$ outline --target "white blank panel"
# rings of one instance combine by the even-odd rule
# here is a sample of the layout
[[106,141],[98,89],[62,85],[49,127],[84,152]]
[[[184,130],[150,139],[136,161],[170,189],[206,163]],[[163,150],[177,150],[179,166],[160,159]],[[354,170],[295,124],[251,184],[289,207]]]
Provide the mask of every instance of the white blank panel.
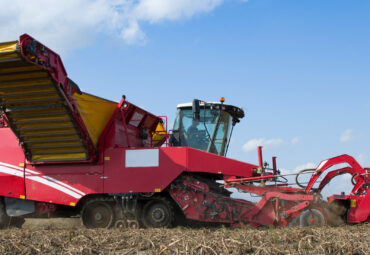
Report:
[[126,150],[126,155],[125,166],[126,168],[131,167],[158,167],[159,165],[159,150],[157,149],[142,149],[138,150]]

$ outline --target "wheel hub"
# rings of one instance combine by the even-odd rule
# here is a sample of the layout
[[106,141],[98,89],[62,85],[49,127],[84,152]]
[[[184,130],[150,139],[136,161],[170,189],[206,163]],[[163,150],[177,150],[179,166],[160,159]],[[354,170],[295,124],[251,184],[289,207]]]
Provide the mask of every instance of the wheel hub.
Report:
[[173,220],[174,214],[173,209],[169,202],[166,199],[162,198],[158,198],[147,202],[144,206],[142,212],[143,225],[149,228],[166,227],[171,227],[173,223],[174,219]]
[[166,217],[163,208],[155,208],[152,213],[152,219],[156,222],[158,223],[163,221],[165,218]]
[[103,218],[101,213],[99,212],[98,211],[95,215],[95,220],[97,221],[101,221],[102,219]]

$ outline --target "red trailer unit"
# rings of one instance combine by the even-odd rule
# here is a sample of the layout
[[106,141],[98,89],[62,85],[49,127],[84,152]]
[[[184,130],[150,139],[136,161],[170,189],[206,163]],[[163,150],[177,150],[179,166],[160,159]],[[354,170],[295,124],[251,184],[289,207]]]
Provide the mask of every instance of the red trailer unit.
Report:
[[[281,176],[276,168],[268,169],[262,165],[262,153],[260,153],[260,164],[256,165],[230,159],[226,155],[233,128],[245,114],[240,108],[220,102],[210,103],[194,100],[192,104],[178,105],[178,112],[171,136],[167,132],[162,119],[127,101],[125,97],[118,103],[107,100],[82,92],[74,82],[68,78],[60,58],[57,54],[28,35],[22,35],[17,41],[0,44],[0,101],[1,105],[0,142],[0,226],[21,225],[24,217],[45,216],[63,216],[80,215],[85,226],[93,228],[98,227],[125,226],[167,227],[184,222],[195,222],[233,224],[271,225],[280,226],[293,225],[326,224],[327,220],[319,190],[312,189],[312,185],[329,164],[349,163],[353,168],[343,169],[354,176],[355,187],[350,196],[340,198],[348,216],[348,222],[358,222],[369,221],[369,169],[364,169],[347,156],[322,163],[315,172],[309,185],[304,188],[293,188],[284,183],[276,184]],[[230,193],[225,187],[235,187],[242,191],[260,195],[262,199],[257,203],[231,198]],[[328,179],[324,180],[323,185],[342,172],[330,172]],[[339,201],[335,196],[331,201]],[[169,143],[167,147],[161,145]]]

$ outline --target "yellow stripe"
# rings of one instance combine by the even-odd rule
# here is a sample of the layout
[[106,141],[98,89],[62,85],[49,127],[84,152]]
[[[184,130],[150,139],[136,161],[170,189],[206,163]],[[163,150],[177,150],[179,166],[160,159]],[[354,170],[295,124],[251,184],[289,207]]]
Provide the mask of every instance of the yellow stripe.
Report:
[[17,49],[17,45],[18,41],[12,41],[10,42],[1,43],[0,46],[0,53],[12,51],[15,51]]
[[[65,114],[67,115],[58,115],[54,117],[39,117],[23,118],[19,118],[15,117],[12,119],[16,122],[17,121],[28,121],[37,120],[41,121],[54,120],[62,120],[68,118],[68,119],[70,118],[69,115]],[[20,111],[19,114],[22,114],[22,111]],[[23,113],[27,113],[29,112],[25,112]]]
[[14,73],[18,72],[33,71],[41,70],[43,69],[37,66],[31,66],[31,65],[29,66],[16,67],[10,68],[4,68],[0,69],[0,74]]
[[48,140],[53,139],[80,139],[78,135],[63,135],[65,136],[57,135],[49,135],[51,136],[37,137],[31,137],[26,139],[31,141],[34,140],[41,140],[41,138],[44,142],[48,142]]
[[36,142],[30,142],[30,147],[37,146],[53,146],[58,147],[56,146],[71,145],[81,145],[81,142],[79,141],[74,141],[58,142],[53,142],[51,143],[46,140],[45,142],[40,142],[34,143]]
[[84,151],[84,147],[82,146],[78,147],[70,148],[58,148],[48,149],[50,148],[44,149],[30,149],[33,151],[31,152],[36,154],[41,153],[47,153],[51,151],[56,152],[69,151],[69,153],[73,153],[77,151],[82,151],[80,150]]
[[26,131],[21,131],[20,134],[23,135],[27,136],[28,135],[33,135],[46,134],[52,136],[53,134],[58,135],[63,135],[59,133],[68,133],[72,134],[76,133],[76,130],[73,128],[64,128],[66,129],[62,129],[46,130],[37,131],[39,130]]
[[25,124],[20,124],[16,126],[19,128],[53,128],[58,127],[63,128],[67,126],[69,127],[69,126],[73,124],[69,121],[65,121],[67,122],[49,123],[42,123],[44,122],[39,123]]
[[36,72],[34,73],[22,73],[15,75],[16,74],[10,75],[6,75],[0,76],[0,81],[14,80],[23,79],[37,78],[41,78],[48,77],[48,73],[46,72]]
[[[24,81],[14,82],[8,83],[4,82],[0,84],[0,91],[2,87],[3,88],[8,88],[12,87],[13,88],[21,86],[24,87],[24,86],[28,86],[43,85],[52,84],[52,81],[49,79],[42,79],[38,80]],[[51,87],[53,87],[52,85]]]
[[12,101],[16,101],[21,100],[25,102],[26,102],[29,100],[46,100],[50,99],[50,101],[56,101],[54,100],[61,101],[59,95],[55,94],[57,95],[41,95],[23,96],[19,96],[8,98],[2,98],[2,101],[5,103],[10,102],[10,105]]
[[37,154],[32,156],[32,160],[61,160],[61,161],[69,159],[81,160],[85,160],[87,157],[85,153],[74,153],[76,154],[71,153],[69,154],[62,154],[50,155],[52,154],[46,155],[37,155]]
[[14,53],[10,53],[12,54],[1,54],[0,56],[0,60],[12,59],[17,58],[18,58],[18,54]]

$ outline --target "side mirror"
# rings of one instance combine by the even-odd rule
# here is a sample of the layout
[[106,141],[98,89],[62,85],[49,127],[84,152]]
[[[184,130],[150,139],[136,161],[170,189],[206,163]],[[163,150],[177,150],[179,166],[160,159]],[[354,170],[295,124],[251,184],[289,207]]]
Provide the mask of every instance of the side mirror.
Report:
[[192,109],[193,115],[193,119],[199,121],[200,119],[200,100],[196,99],[194,99],[192,103]]

